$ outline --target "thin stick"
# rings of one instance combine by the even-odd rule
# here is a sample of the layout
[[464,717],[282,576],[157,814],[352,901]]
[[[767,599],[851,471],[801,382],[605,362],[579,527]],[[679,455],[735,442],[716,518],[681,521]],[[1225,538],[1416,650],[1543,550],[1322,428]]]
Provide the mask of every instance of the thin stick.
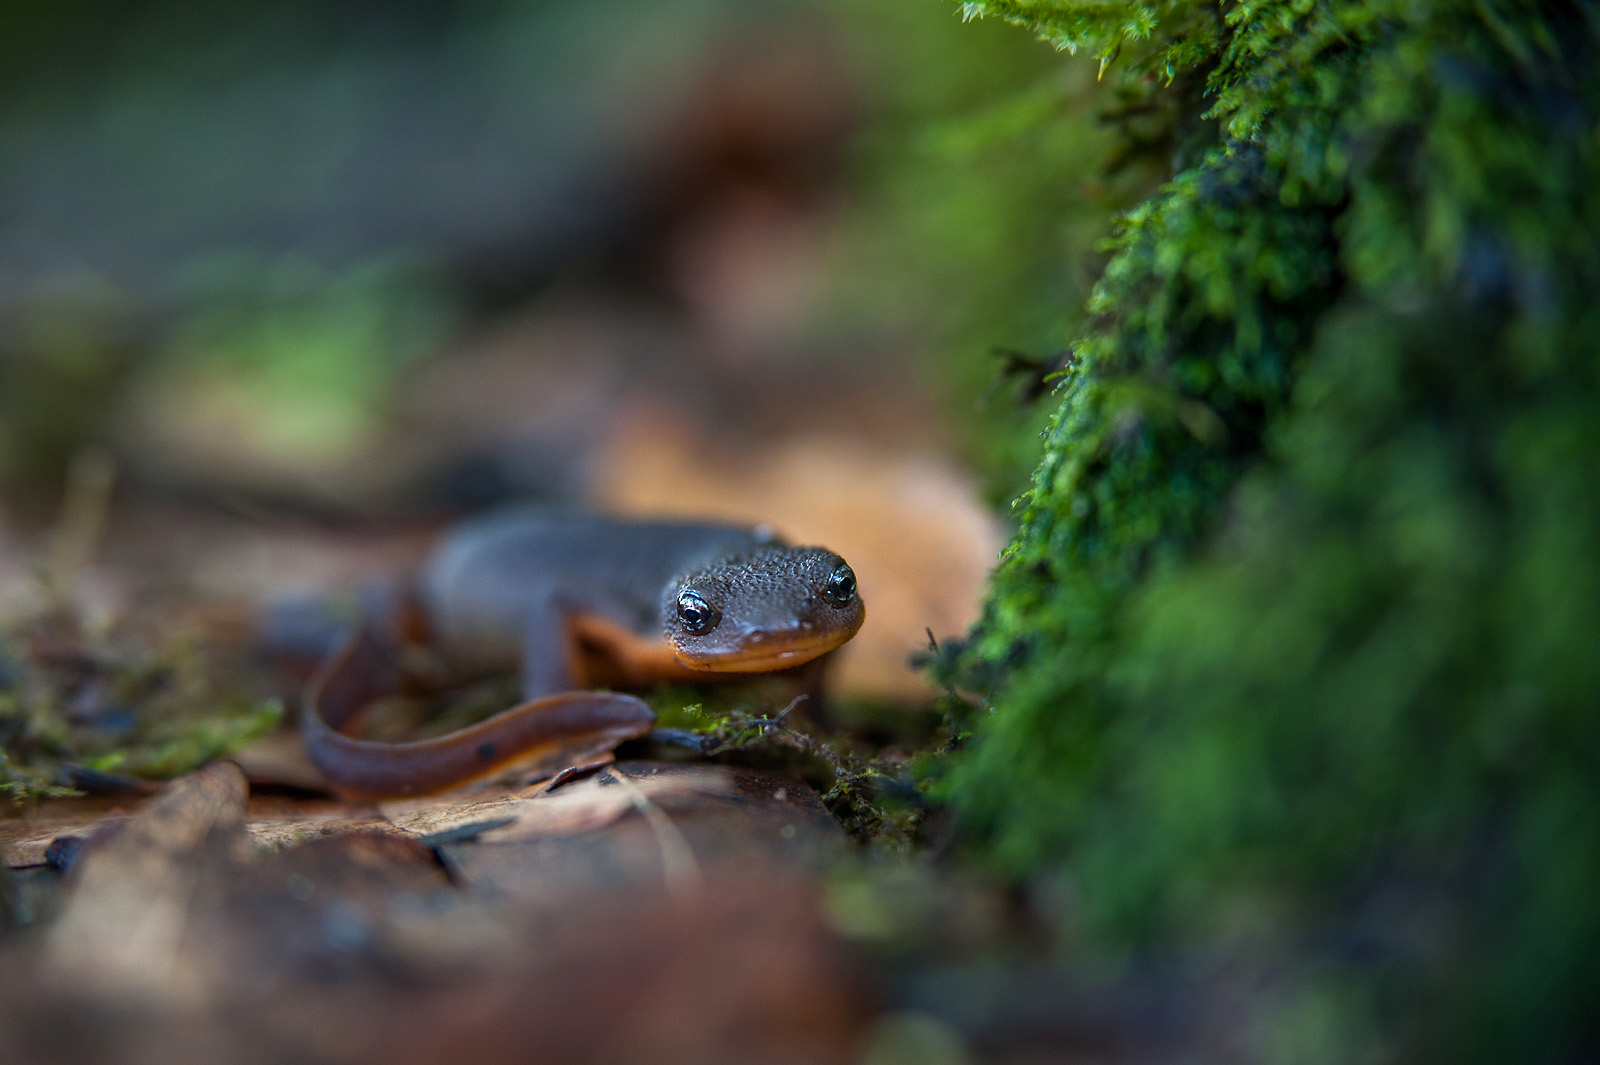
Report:
[[680,898],[698,893],[703,888],[703,875],[688,841],[662,809],[647,796],[643,790],[618,768],[612,773],[630,795],[635,807],[645,818],[655,835],[661,852],[664,881],[670,894]]

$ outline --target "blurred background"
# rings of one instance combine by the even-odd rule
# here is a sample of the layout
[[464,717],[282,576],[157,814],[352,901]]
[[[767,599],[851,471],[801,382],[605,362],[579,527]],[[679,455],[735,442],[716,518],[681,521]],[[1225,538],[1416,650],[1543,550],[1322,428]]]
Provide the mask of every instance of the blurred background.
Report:
[[1096,158],[1092,63],[1067,64],[1013,29],[960,22],[955,9],[923,0],[521,2],[265,3],[236,7],[161,0],[123,4],[62,3],[17,12],[0,48],[0,607],[13,615],[39,596],[40,573],[71,569],[74,593],[107,620],[164,595],[255,601],[400,573],[444,521],[515,496],[635,513],[685,513],[771,523],[793,540],[826,542],[856,564],[873,617],[842,668],[849,691],[901,701],[926,694],[905,660],[927,637],[964,629],[1003,537],[999,514],[1033,465],[1029,383],[1003,380],[1005,366],[1038,376],[1081,305],[1108,210],[1149,180],[1132,165],[1126,189],[1059,180],[1075,157]]
[[[977,1044],[1025,1046],[1007,1061],[1058,1061],[1062,1030],[1087,1061],[1115,1056],[1108,1032],[1170,1042],[1170,1059],[1131,1043],[1123,1060],[1190,1060],[1209,1039],[1217,1061],[1590,1060],[1599,984],[1585,932],[1595,929],[1594,4],[1155,4],[1172,17],[1091,34],[1121,67],[1073,58],[943,0],[195,0],[31,4],[0,35],[0,792],[55,797],[82,780],[59,769],[173,777],[282,724],[283,696],[209,645],[248,644],[264,603],[395,579],[459,516],[511,499],[770,524],[794,542],[817,542],[853,563],[869,619],[843,653],[835,691],[873,722],[921,717],[924,746],[944,746],[935,694],[909,661],[929,640],[964,632],[1041,453],[1048,478],[1000,580],[987,638],[945,643],[946,708],[1002,675],[1001,699],[970,708],[985,731],[935,797],[955,798],[968,848],[1009,873],[1006,884],[964,880],[957,827],[935,815],[829,877],[828,933],[874,945],[897,1052],[862,1061],[969,1061],[947,1021]],[[1097,373],[1079,379],[1084,398],[1045,448],[1053,378],[1073,337],[1091,336]],[[1124,270],[1085,320],[1117,215],[1178,175],[1121,233]],[[1128,5],[998,5],[1051,20],[1116,23]],[[873,795],[886,809],[929,780],[909,769]],[[786,912],[753,968],[795,953]],[[1246,348],[1302,359],[1308,391]],[[1121,36],[1182,54],[1162,75]],[[899,737],[870,734],[897,767],[912,765]],[[876,1009],[835,977],[803,984]],[[877,859],[897,846],[928,860],[897,869]]]

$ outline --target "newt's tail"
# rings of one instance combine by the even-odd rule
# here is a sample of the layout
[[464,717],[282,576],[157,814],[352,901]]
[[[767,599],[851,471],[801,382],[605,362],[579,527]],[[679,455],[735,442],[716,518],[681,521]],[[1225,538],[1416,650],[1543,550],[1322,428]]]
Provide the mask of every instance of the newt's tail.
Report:
[[441,790],[478,779],[521,762],[535,779],[606,757],[620,742],[646,734],[655,724],[655,714],[642,699],[620,693],[579,691],[544,696],[506,710],[483,722],[431,740],[393,743],[353,739],[341,731],[370,702],[403,691],[405,675],[397,648],[386,644],[368,628],[356,630],[328,657],[307,686],[301,717],[302,738],[311,760],[340,795],[363,799],[405,796]]

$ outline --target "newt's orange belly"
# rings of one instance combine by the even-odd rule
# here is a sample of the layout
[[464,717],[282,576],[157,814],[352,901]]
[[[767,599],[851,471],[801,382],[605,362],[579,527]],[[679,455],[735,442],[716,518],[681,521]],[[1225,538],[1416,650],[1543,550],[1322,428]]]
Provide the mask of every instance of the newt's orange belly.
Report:
[[661,683],[703,683],[707,678],[704,672],[687,667],[678,661],[666,640],[658,635],[644,636],[603,615],[579,613],[569,617],[567,630],[575,681],[580,688],[639,688]]

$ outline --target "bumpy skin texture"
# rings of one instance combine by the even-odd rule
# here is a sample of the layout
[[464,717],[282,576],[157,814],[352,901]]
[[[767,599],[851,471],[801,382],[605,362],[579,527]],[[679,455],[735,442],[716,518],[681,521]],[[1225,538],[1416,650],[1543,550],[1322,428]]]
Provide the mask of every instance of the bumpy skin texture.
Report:
[[338,731],[364,704],[399,683],[370,639],[354,641],[331,659],[307,692],[303,727],[308,753],[336,788],[353,796],[372,797],[432,791],[484,775],[539,748],[603,751],[648,729],[655,719],[645,703],[630,695],[574,691],[587,676],[586,659],[597,653],[608,660],[612,676],[627,684],[787,669],[813,660],[850,640],[865,618],[853,575],[842,558],[822,548],[791,548],[755,531],[713,524],[627,521],[517,507],[463,524],[443,542],[423,571],[419,590],[433,636],[446,656],[470,666],[522,663],[525,703],[472,728],[418,744],[387,744],[351,739]]
[[[691,668],[714,672],[764,672],[799,665],[837,647],[854,635],[864,620],[864,610],[848,566],[840,556],[823,548],[762,545],[725,557],[677,579],[661,594],[659,625],[676,658]],[[700,635],[686,628],[680,611],[686,593],[697,597],[714,611],[719,621],[710,631]],[[837,601],[829,590],[841,590],[847,574],[849,595]]]

